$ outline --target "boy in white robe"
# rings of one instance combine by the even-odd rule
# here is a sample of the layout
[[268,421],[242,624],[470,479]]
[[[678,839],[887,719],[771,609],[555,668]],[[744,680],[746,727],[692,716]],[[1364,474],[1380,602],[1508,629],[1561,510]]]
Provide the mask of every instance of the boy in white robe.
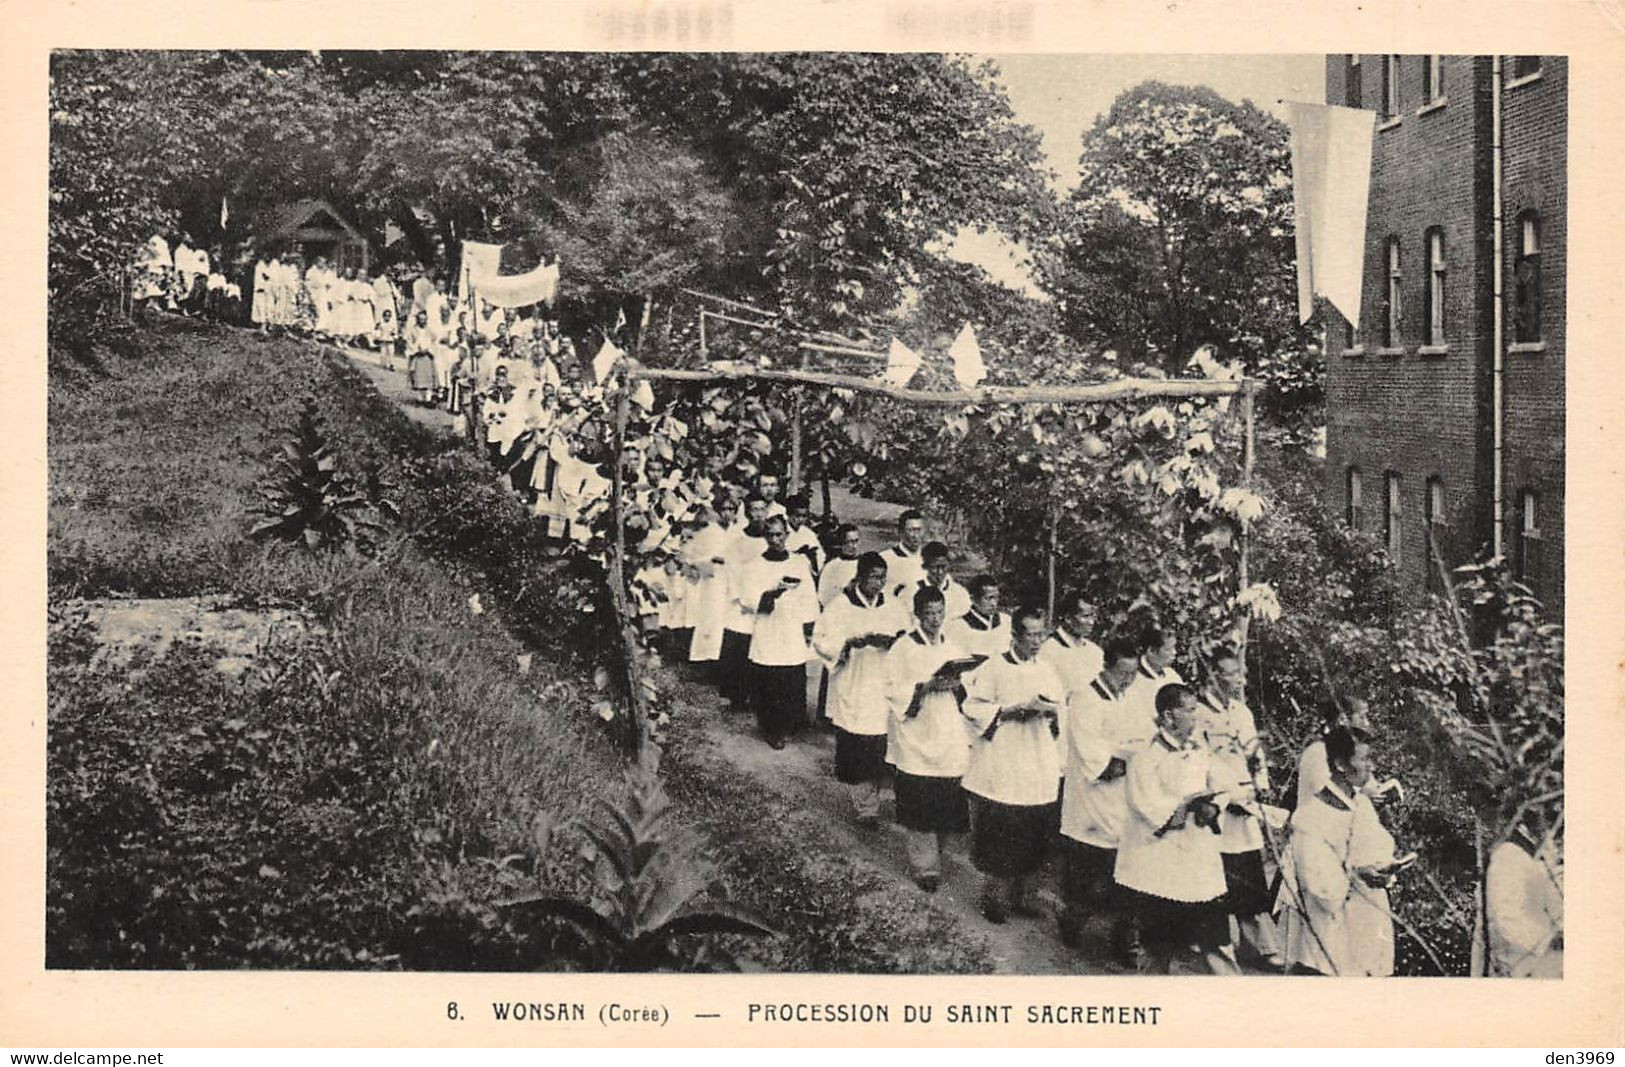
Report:
[[887,574],[885,561],[876,553],[867,553],[859,559],[857,575],[841,596],[834,599],[819,617],[813,631],[813,647],[831,674],[827,704],[829,716],[836,730],[835,777],[850,790],[859,823],[870,829],[878,825],[889,710],[884,684],[886,657],[893,637],[890,602],[883,591]]
[[1195,945],[1214,974],[1235,974],[1236,968],[1224,951],[1230,940],[1228,918],[1223,908],[1226,886],[1220,847],[1219,813],[1227,796],[1212,779],[1210,753],[1193,737],[1197,708],[1188,688],[1176,683],[1163,685],[1154,696],[1158,730],[1153,740],[1129,759],[1125,781],[1127,810],[1113,874],[1136,915],[1141,941],[1140,970],[1145,973],[1171,974],[1174,959]]
[[1064,862],[1062,890],[1063,906],[1059,921],[1062,942],[1074,947],[1080,943],[1086,919],[1097,914],[1110,916],[1112,950],[1121,962],[1132,963],[1133,926],[1115,891],[1114,872],[1118,847],[1127,812],[1125,777],[1129,760],[1152,739],[1134,719],[1125,715],[1122,696],[1139,665],[1138,644],[1130,638],[1116,638],[1108,642],[1096,677],[1071,696],[1063,735],[1063,778],[1060,831]]
[[751,671],[755,713],[762,737],[773,749],[784,749],[787,737],[805,723],[805,666],[809,656],[808,638],[818,617],[816,591],[810,567],[804,557],[787,552],[788,525],[782,515],[767,518],[762,528],[767,549],[743,564],[740,577],[741,601],[754,618],[748,653]]
[[1271,902],[1265,873],[1261,797],[1269,787],[1268,771],[1253,715],[1243,700],[1245,679],[1240,659],[1234,651],[1224,648],[1211,659],[1207,682],[1198,699],[1197,736],[1204,741],[1212,757],[1215,776],[1233,795],[1220,814],[1222,860],[1226,879],[1226,909],[1235,920],[1241,943],[1253,960],[1278,971],[1282,964],[1271,914]]
[[916,883],[929,894],[940,886],[943,856],[949,836],[969,831],[968,800],[961,781],[968,769],[975,724],[963,711],[965,689],[958,675],[942,673],[944,666],[963,658],[963,652],[942,635],[945,605],[939,590],[921,587],[914,595],[915,627],[897,639],[885,657],[885,683],[891,719],[889,761],[896,766],[895,792],[898,820],[904,830],[908,859]]
[[1011,910],[1026,917],[1038,914],[1032,898],[1057,813],[1060,771],[1058,742],[1061,681],[1037,655],[1047,630],[1042,610],[1024,607],[1012,619],[1010,648],[967,673],[965,712],[978,726],[963,784],[975,804],[972,861],[985,876],[981,899],[983,915],[991,922],[1002,923]]

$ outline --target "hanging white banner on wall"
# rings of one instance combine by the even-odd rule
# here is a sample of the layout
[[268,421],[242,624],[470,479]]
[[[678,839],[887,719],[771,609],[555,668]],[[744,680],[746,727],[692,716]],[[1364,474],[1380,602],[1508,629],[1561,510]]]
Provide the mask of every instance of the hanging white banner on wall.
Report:
[[1315,296],[1323,296],[1352,323],[1359,323],[1375,112],[1368,110],[1288,101],[1292,159],[1300,320],[1307,323],[1313,315]]

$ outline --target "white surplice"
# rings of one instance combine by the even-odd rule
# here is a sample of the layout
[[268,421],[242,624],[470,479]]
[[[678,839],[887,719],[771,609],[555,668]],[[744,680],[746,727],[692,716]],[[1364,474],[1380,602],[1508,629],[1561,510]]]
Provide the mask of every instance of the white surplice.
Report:
[[1042,805],[1057,801],[1060,778],[1059,746],[1051,718],[1041,715],[1022,721],[994,720],[999,710],[1024,705],[1041,696],[1059,703],[1062,683],[1051,668],[1036,657],[1021,661],[1008,649],[965,675],[965,714],[974,721],[977,730],[963,784],[968,792],[1007,805]]
[[1129,760],[1125,782],[1126,814],[1118,847],[1114,878],[1120,885],[1170,901],[1196,903],[1216,900],[1227,892],[1218,836],[1187,812],[1180,827],[1170,825],[1185,798],[1212,788],[1210,754],[1195,742],[1178,743],[1161,731]]
[[850,587],[827,605],[814,627],[813,647],[829,672],[830,679],[825,709],[833,725],[851,734],[873,736],[887,733],[888,704],[885,686],[887,650],[884,646],[846,647],[848,640],[874,634],[891,634],[891,601],[882,593],[871,602],[858,590]]

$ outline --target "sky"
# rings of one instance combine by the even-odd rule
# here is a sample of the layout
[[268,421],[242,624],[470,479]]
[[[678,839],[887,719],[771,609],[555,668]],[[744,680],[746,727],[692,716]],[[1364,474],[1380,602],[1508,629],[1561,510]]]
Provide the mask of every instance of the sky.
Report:
[[[1177,85],[1203,85],[1236,102],[1246,99],[1282,119],[1286,117],[1277,100],[1324,102],[1325,57],[1321,54],[1227,55],[1118,54],[1095,55],[1075,54],[1006,54],[983,56],[997,63],[1017,120],[1033,126],[1041,134],[1049,168],[1056,172],[1058,189],[1069,190],[1077,183],[1076,167],[1082,136],[1120,93],[1150,79]],[[1029,275],[1007,241],[997,233],[983,235],[967,230],[958,234],[948,251],[949,257],[981,266],[1002,283],[1037,296]]]

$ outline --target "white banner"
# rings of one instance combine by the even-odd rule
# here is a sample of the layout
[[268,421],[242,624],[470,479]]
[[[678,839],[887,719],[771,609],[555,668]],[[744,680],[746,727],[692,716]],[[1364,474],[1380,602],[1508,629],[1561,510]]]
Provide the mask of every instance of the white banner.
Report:
[[465,241],[463,245],[462,261],[456,294],[459,301],[466,299],[470,286],[480,300],[505,308],[524,307],[539,303],[552,304],[555,299],[560,273],[559,263],[543,265],[523,274],[500,275],[502,245]]
[[1323,296],[1352,323],[1359,324],[1375,111],[1288,101],[1294,193],[1300,320],[1307,323],[1313,315],[1315,296]]

